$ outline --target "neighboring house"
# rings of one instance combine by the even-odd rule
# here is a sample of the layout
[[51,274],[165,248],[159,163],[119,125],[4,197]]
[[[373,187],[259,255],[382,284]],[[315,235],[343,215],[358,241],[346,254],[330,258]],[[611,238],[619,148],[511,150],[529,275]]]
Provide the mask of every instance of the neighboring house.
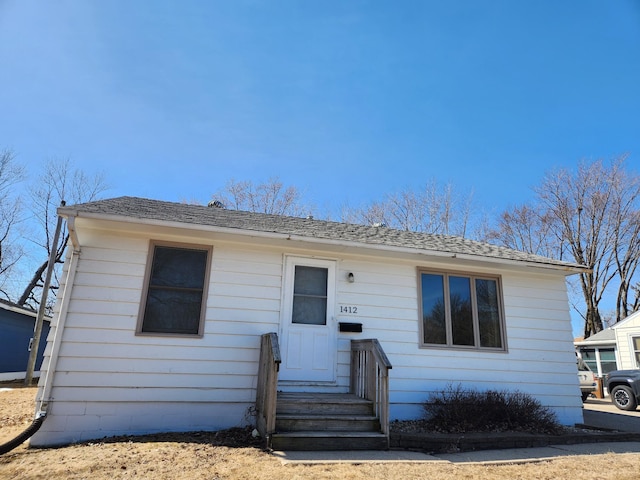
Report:
[[576,349],[580,355],[594,372],[601,376],[613,370],[620,369],[640,369],[640,311],[637,311],[611,327],[605,329],[585,339],[574,342]]
[[616,357],[617,353],[615,334],[614,329],[607,328],[585,339],[580,338],[573,342],[577,351],[584,361],[597,376],[602,377],[607,373],[618,368]]
[[[34,333],[34,329],[37,313],[4,301],[0,301],[0,381],[7,381],[25,378],[29,355],[29,347]],[[45,318],[36,362],[34,375],[38,377],[49,329],[49,319]]]
[[618,356],[618,360],[620,369],[640,369],[640,311],[635,312],[611,327],[615,333]]
[[277,388],[281,392],[348,392],[350,387],[352,339],[377,339],[393,367],[389,379],[390,419],[407,419],[422,416],[422,404],[430,394],[459,383],[468,388],[517,390],[530,394],[554,411],[563,424],[582,423],[582,403],[577,380],[565,276],[585,271],[581,266],[456,237],[408,232],[386,228],[262,214],[128,197],[119,198],[63,207],[57,212],[67,220],[70,242],[37,398],[47,412],[47,419],[32,439],[32,445],[51,445],[115,435],[173,431],[214,430],[252,423],[256,402],[261,338],[270,331],[278,334],[281,356]]

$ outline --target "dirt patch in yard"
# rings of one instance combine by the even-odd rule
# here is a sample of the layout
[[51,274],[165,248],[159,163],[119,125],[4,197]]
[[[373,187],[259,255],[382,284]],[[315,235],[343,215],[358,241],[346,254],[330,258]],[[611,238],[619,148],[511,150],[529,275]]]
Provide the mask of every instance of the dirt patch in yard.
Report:
[[[0,479],[77,479],[108,480],[134,478],[145,479],[269,479],[379,479],[464,479],[469,480],[492,479],[606,479],[627,480],[636,479],[640,470],[640,454],[614,454],[562,457],[549,461],[519,465],[501,465],[497,466],[405,463],[395,464],[285,465],[262,449],[251,436],[250,429],[233,429],[228,431],[153,435],[138,437],[122,437],[84,443],[61,448],[43,449],[28,448],[26,443],[0,457]],[[18,387],[12,390],[0,392],[0,444],[6,442],[25,429],[32,421],[36,388],[22,388]]]

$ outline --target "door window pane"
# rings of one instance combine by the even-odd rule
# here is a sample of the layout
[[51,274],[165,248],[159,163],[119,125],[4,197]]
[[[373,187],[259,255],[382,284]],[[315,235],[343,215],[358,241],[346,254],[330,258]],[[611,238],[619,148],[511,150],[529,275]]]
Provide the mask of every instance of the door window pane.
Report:
[[422,274],[421,282],[422,296],[423,330],[424,343],[429,344],[446,344],[446,320],[444,298],[444,279],[442,275],[430,274]]
[[476,279],[476,293],[480,340],[481,347],[496,348],[502,348],[502,340],[498,300],[497,282],[495,280],[481,279]]
[[466,277],[461,277],[449,276],[450,304],[452,328],[452,340],[454,345],[474,345],[473,315],[471,303],[471,298],[470,279]]
[[301,295],[327,296],[327,287],[328,269],[323,268],[300,266],[296,266],[295,269],[294,290],[294,294]]
[[297,324],[320,325],[326,325],[326,299],[300,296],[295,296],[293,304],[293,317],[292,322]]
[[326,325],[327,311],[327,289],[328,269],[323,268],[300,266],[295,266],[292,323],[298,324],[319,325]]

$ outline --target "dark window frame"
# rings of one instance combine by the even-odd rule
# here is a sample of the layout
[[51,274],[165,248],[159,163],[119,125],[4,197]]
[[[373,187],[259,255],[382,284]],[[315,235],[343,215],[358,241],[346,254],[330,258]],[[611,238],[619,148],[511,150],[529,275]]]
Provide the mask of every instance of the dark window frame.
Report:
[[[212,258],[213,247],[209,245],[205,245],[151,240],[149,246],[147,260],[136,330],[136,335],[147,336],[157,336],[202,338],[204,334],[204,329],[208,291]],[[186,289],[177,286],[163,285],[161,289],[176,292],[187,290],[193,292],[199,292],[201,296],[200,308],[197,331],[190,332],[170,331],[154,331],[152,327],[145,326],[145,314],[147,306],[148,297],[150,289],[157,288],[151,285],[151,278],[153,273],[155,254],[157,248],[163,248],[190,251],[206,252],[206,258],[204,268],[203,284],[201,288],[192,288]]]
[[[504,299],[502,285],[502,279],[500,275],[463,271],[417,268],[417,277],[419,320],[419,348],[480,351],[490,353],[508,353],[506,329],[506,322],[504,310]],[[474,338],[474,345],[459,345],[453,343],[453,331],[450,301],[445,302],[445,319],[446,339],[444,343],[425,343],[424,333],[425,327],[423,309],[423,274],[429,275],[442,276],[444,298],[449,300],[450,296],[449,287],[449,277],[459,277],[468,278],[471,286],[472,317]],[[498,317],[500,338],[502,345],[498,347],[481,346],[478,310],[478,301],[476,293],[476,280],[486,280],[495,281],[496,287]]]

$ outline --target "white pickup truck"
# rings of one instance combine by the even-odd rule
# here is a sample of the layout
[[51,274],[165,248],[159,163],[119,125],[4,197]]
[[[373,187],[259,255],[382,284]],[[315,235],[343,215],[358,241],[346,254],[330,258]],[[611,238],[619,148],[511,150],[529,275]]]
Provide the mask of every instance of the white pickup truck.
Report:
[[578,376],[580,384],[582,399],[584,401],[588,398],[591,393],[595,391],[597,387],[595,374],[591,371],[587,364],[580,357],[576,356],[577,362],[578,372]]

